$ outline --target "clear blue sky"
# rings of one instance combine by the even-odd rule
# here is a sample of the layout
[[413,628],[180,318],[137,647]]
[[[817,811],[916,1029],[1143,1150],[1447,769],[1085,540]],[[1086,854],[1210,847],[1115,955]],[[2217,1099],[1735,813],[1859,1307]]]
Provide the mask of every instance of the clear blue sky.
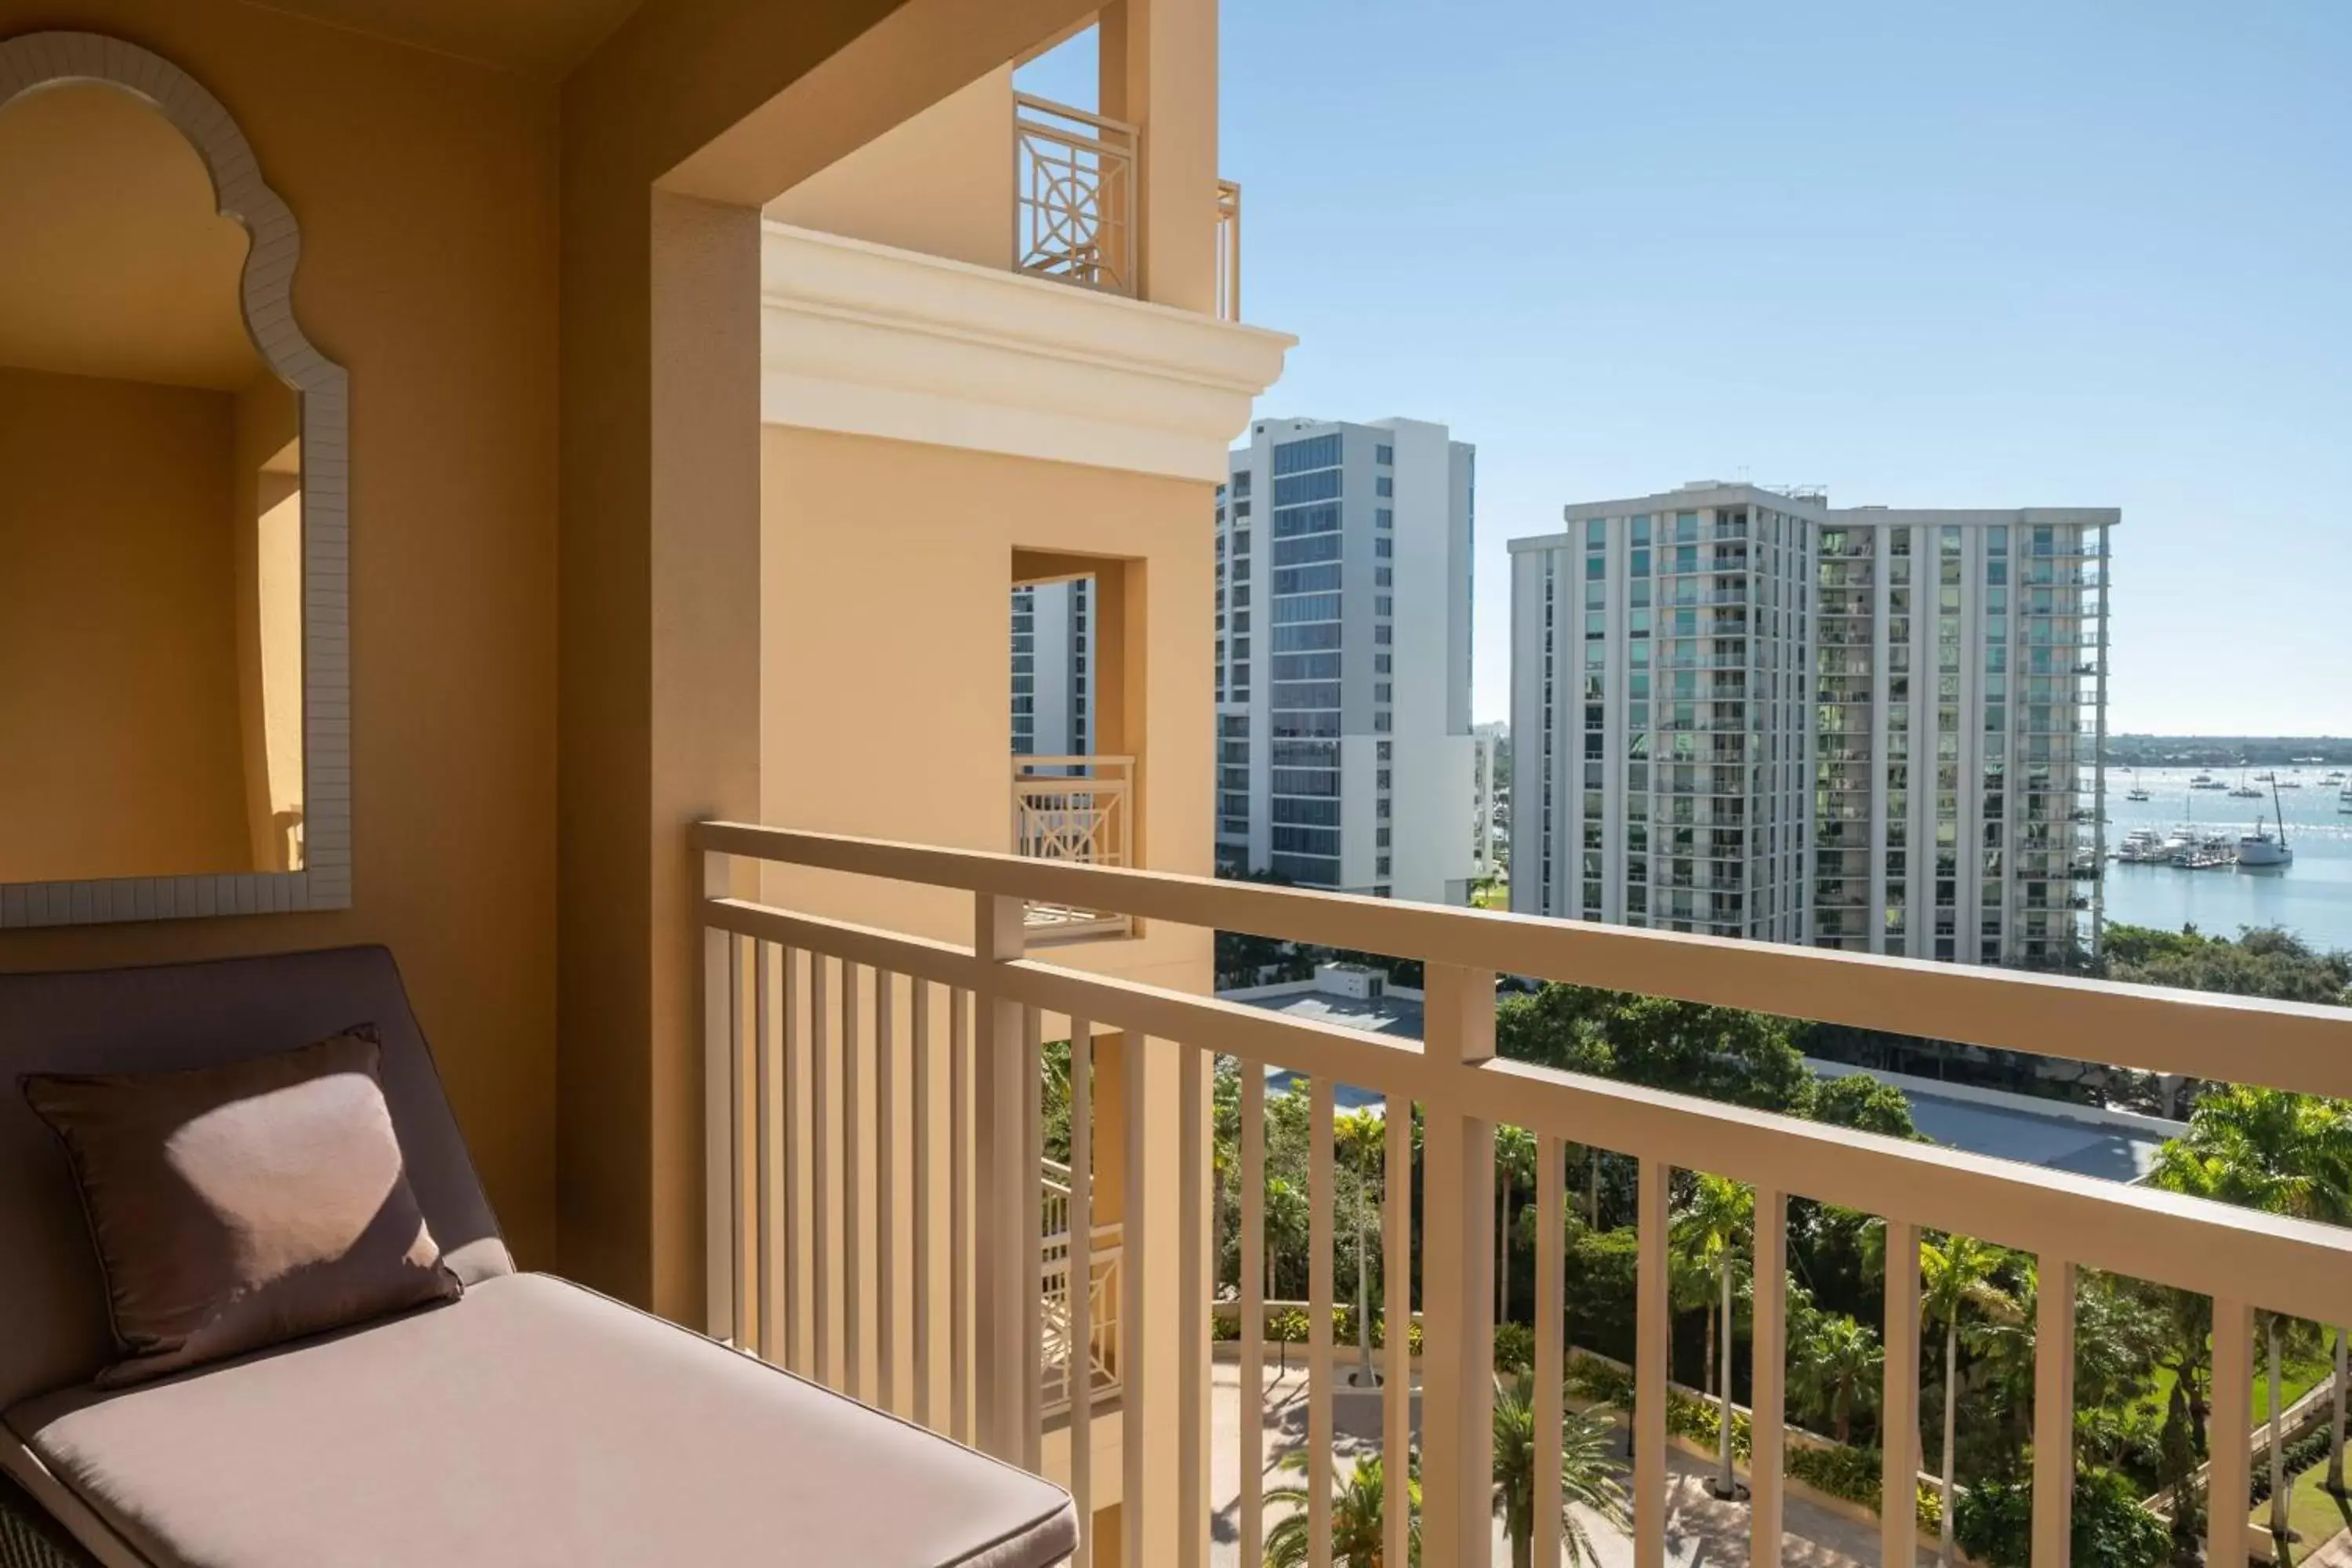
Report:
[[[1476,715],[1502,717],[1507,701],[1507,538],[1556,531],[1562,502],[1649,492],[1700,477],[1824,484],[1841,505],[2116,504],[2111,729],[2352,734],[2352,0],[1983,0],[1937,6],[1858,0],[1229,0],[1223,9],[1222,169],[1244,185],[1245,317],[1302,338],[1261,412],[1352,418],[1402,415],[1444,421],[1479,448]],[[1091,38],[1030,67],[1024,86],[1091,103]]]

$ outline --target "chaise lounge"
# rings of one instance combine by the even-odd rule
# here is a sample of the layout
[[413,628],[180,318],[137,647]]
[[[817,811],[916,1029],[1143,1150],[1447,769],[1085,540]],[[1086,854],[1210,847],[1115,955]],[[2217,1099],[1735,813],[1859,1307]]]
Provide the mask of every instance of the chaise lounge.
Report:
[[[377,947],[136,969],[0,976],[0,1568],[97,1563],[153,1568],[295,1568],[425,1562],[444,1565],[720,1563],[1041,1566],[1069,1555],[1077,1532],[1069,1498],[1047,1483],[563,1279],[516,1269],[480,1187],[389,952]],[[375,1026],[383,1095],[415,1201],[463,1296],[116,1389],[92,1381],[121,1351],[73,1160],[17,1085],[26,1075],[156,1073],[242,1062],[303,1047],[367,1023]]]

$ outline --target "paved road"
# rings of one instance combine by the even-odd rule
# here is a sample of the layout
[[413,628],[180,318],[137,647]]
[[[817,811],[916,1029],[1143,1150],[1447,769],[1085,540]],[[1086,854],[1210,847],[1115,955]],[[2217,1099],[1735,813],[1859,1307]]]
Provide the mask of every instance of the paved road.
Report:
[[[1711,1468],[1670,1450],[1670,1495],[1667,1512],[1667,1562],[1676,1568],[1729,1568],[1748,1563],[1748,1512],[1745,1505],[1716,1500],[1708,1490]],[[1222,1363],[1213,1366],[1212,1495],[1213,1509],[1212,1560],[1220,1568],[1241,1568],[1237,1532],[1241,1435],[1238,1367]],[[1877,1530],[1796,1498],[1784,1499],[1785,1563],[1799,1568],[1868,1568],[1878,1562]],[[1261,1416],[1270,1487],[1293,1480],[1291,1476],[1274,1477],[1274,1466],[1283,1455],[1303,1447],[1307,1423],[1305,1378],[1295,1367],[1287,1375],[1271,1376]],[[1336,1468],[1344,1476],[1359,1454],[1379,1452],[1380,1397],[1343,1388],[1335,1394]],[[1632,1539],[1591,1516],[1587,1524],[1603,1568],[1633,1568]],[[1496,1563],[1510,1561],[1498,1525],[1494,1537]],[[1918,1556],[1922,1568],[1932,1568],[1935,1554],[1928,1549]],[[1352,1364],[1342,1357],[1342,1378]]]

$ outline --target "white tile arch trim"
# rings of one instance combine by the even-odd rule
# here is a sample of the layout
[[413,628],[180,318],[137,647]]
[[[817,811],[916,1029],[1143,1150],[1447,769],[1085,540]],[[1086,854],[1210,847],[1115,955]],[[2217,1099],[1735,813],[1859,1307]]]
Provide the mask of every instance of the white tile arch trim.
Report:
[[303,493],[305,869],[290,872],[182,876],[0,885],[0,929],[349,908],[352,895],[348,556],[349,534],[349,403],[347,374],[308,342],[294,316],[291,286],[300,250],[299,227],[283,201],[265,182],[251,147],[223,105],[194,79],[159,55],[120,39],[85,32],[48,31],[0,39],[0,110],[19,98],[64,84],[103,84],[126,91],[151,104],[186,137],[210,173],[219,213],[244,226],[252,239],[243,270],[241,306],[249,335],[264,363],[299,395]]
[[1253,399],[1277,378],[1293,336],[1026,275],[768,221],[761,231],[761,399],[764,422],[1223,483],[1231,440],[1246,426]]

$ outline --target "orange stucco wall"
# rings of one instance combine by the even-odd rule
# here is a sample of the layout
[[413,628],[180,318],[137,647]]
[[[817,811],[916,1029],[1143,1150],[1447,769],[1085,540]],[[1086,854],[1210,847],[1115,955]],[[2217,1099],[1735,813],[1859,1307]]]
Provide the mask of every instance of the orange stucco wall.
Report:
[[0,731],[8,762],[0,768],[0,882],[250,870],[246,817],[234,606],[232,471],[236,399],[230,393],[0,368]]
[[224,100],[303,230],[294,302],[310,339],[351,372],[355,908],[344,913],[0,934],[0,966],[94,965],[377,940],[397,952],[493,1198],[522,1258],[691,1319],[703,1291],[697,872],[683,830],[695,818],[759,810],[757,218],[760,206],[1084,15],[1087,0],[647,0],[558,84],[228,0],[0,0],[0,35],[68,27],[121,36],[179,63]]
[[107,32],[163,53],[222,99],[303,229],[295,304],[310,337],[350,371],[356,905],[349,912],[0,933],[0,967],[98,965],[381,940],[397,953],[500,1219],[526,1263],[555,1260],[555,544],[557,115],[554,89],[505,73],[227,0],[0,0],[0,37],[50,27]]
[[684,830],[700,816],[753,815],[760,807],[758,210],[774,197],[987,72],[1087,9],[1084,0],[837,0],[783,6],[768,0],[650,0],[564,82],[562,105],[562,529],[561,912],[561,1177],[564,1266],[590,1283],[685,1317],[698,1313],[704,1289],[699,939],[691,915],[701,880]]
[[[1120,578],[1124,648],[1097,647],[1102,750],[1139,755],[1138,858],[1150,868],[1207,873],[1211,868],[1212,628],[1193,608],[1212,599],[1213,559],[1199,521],[1212,506],[1212,486],[1194,481],[772,426],[762,436],[762,821],[805,828],[1000,850],[1011,848],[1009,591],[1019,567],[1099,563],[1101,576]],[[839,916],[968,942],[972,920],[970,897],[811,873],[776,874],[772,890]],[[1138,939],[1058,950],[1055,959],[1187,990],[1210,983],[1208,933],[1164,925]]]

